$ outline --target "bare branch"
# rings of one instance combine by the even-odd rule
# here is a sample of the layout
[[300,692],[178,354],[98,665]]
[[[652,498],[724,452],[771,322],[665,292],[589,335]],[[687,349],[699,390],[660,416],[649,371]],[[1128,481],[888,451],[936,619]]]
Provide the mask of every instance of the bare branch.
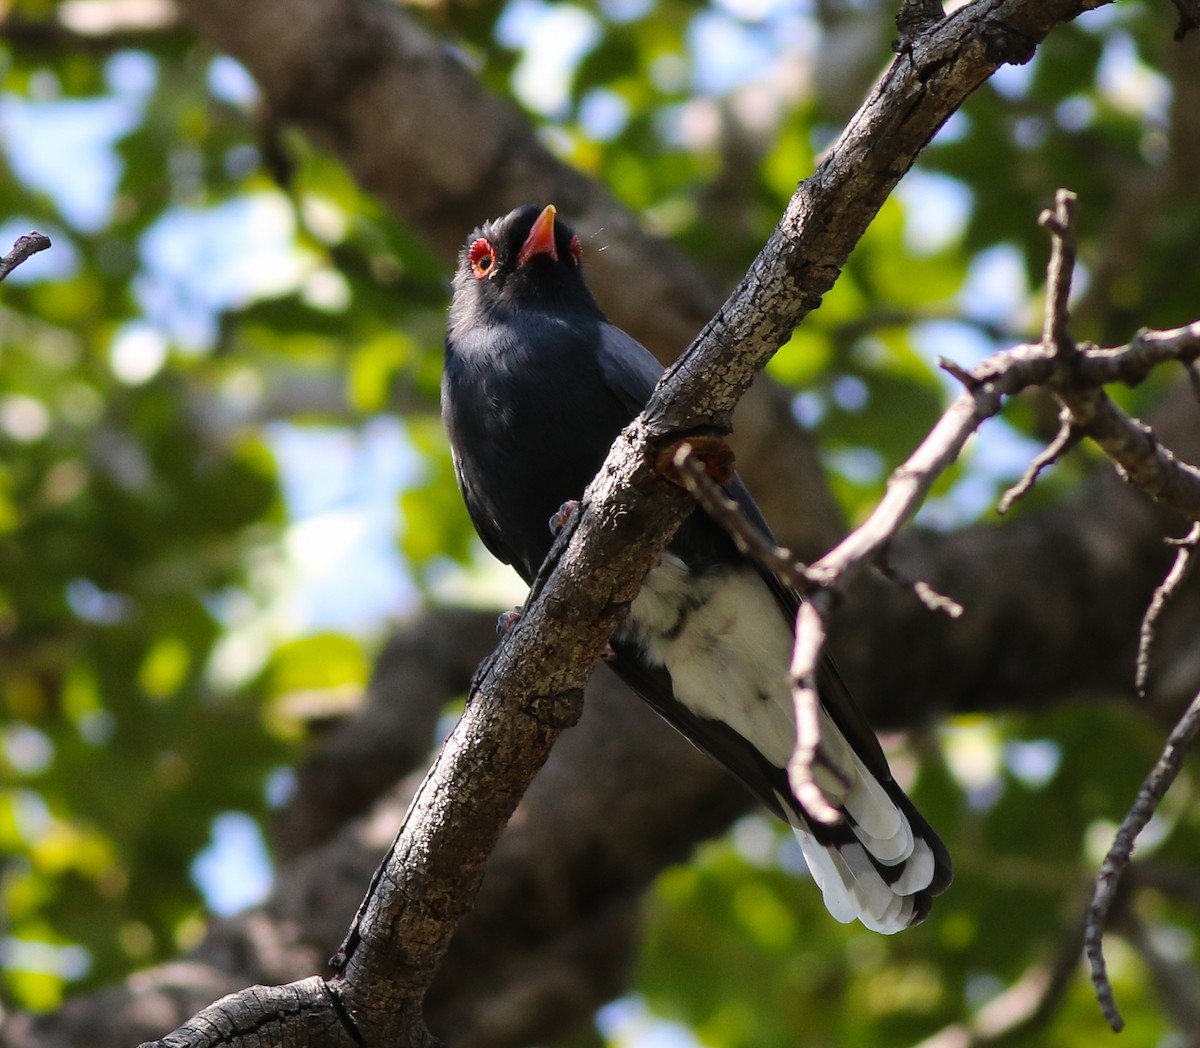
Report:
[[[839,814],[828,803],[814,779],[814,764],[819,758],[820,735],[816,676],[826,638],[825,616],[834,592],[841,592],[853,577],[872,564],[887,572],[885,554],[896,534],[913,517],[937,478],[960,454],[967,440],[983,420],[997,413],[1003,404],[1002,393],[1015,391],[1023,381],[1033,381],[1047,369],[1048,355],[1028,351],[1033,347],[1020,347],[1005,356],[1006,366],[993,368],[994,376],[965,375],[967,390],[953,402],[914,454],[889,478],[886,494],[867,521],[804,573],[807,582],[819,586],[799,609],[791,670],[793,698],[798,741],[788,766],[789,780],[795,794],[810,815],[822,822],[836,822]],[[935,593],[930,586],[917,582],[913,587],[927,606],[955,614],[962,611],[956,603]]]
[[1120,1031],[1125,1025],[1117,1008],[1103,953],[1103,936],[1106,920],[1114,899],[1121,875],[1131,860],[1137,837],[1148,822],[1179,773],[1184,759],[1200,735],[1200,695],[1197,694],[1171,733],[1162,754],[1140,789],[1134,805],[1124,819],[1095,879],[1093,896],[1087,912],[1084,936],[1084,944],[1098,1001],[1106,1020],[1114,1031]]
[[836,580],[844,586],[847,577],[871,563],[879,563],[890,542],[913,517],[942,472],[958,459],[968,439],[983,421],[1000,412],[1004,397],[1046,379],[1050,371],[1050,360],[1041,347],[1023,346],[995,354],[971,373],[970,387],[952,403],[913,454],[889,478],[885,495],[868,519],[830,552],[809,567],[808,575],[828,586]]
[[914,594],[928,610],[945,615],[953,620],[962,616],[964,609],[957,601],[937,591],[925,580],[912,580],[902,575],[886,558],[875,566],[882,576],[899,587]]
[[1179,328],[1156,331],[1140,329],[1128,345],[1107,349],[1092,347],[1084,349],[1075,365],[1080,380],[1095,385],[1119,382],[1133,387],[1139,385],[1157,367],[1164,362],[1175,361],[1187,365],[1193,364],[1200,355],[1200,321]]
[[1058,362],[1067,366],[1058,368],[1049,384],[1064,405],[1068,417],[1066,425],[1092,438],[1113,461],[1121,475],[1157,499],[1181,510],[1194,519],[1200,518],[1200,470],[1176,459],[1168,449],[1161,447],[1149,428],[1124,414],[1096,382],[1083,379],[1075,366],[1080,352],[1068,331],[1070,283],[1075,261],[1075,195],[1061,188],[1056,194],[1055,212],[1043,212],[1038,222],[1052,233],[1052,251],[1049,263],[1043,341],[1047,349],[1054,348]]
[[[1054,349],[1058,365],[1047,383],[1065,407],[1070,428],[1091,438],[1112,460],[1120,475],[1156,500],[1194,519],[1200,519],[1200,469],[1181,461],[1159,443],[1151,430],[1119,409],[1100,386],[1114,378],[1134,385],[1145,374],[1135,362],[1140,357],[1167,353],[1186,364],[1194,361],[1199,347],[1200,326],[1194,324],[1169,333],[1139,332],[1133,343],[1119,351],[1081,350],[1068,332],[1070,280],[1075,260],[1075,194],[1059,189],[1054,213],[1043,212],[1038,223],[1051,231],[1052,249],[1048,274],[1043,346]],[[1113,378],[1099,378],[1105,366],[1120,363]]]
[[964,610],[961,604],[950,597],[935,590],[930,584],[923,580],[916,580],[912,585],[913,592],[927,609],[943,614],[952,619],[961,617]]
[[820,702],[817,681],[817,674],[826,638],[824,610],[828,602],[829,593],[821,592],[799,606],[791,668],[791,687],[796,728],[796,743],[787,766],[789,783],[794,794],[810,817],[821,824],[834,825],[842,820],[841,813],[828,802],[824,791],[815,780],[815,766],[819,763],[848,786],[840,770],[830,762],[821,760]]
[[1052,250],[1047,272],[1047,290],[1044,307],[1043,342],[1047,349],[1056,348],[1064,359],[1075,354],[1077,347],[1068,332],[1069,300],[1076,258],[1076,242],[1074,226],[1077,198],[1073,192],[1060,188],[1056,193],[1054,211],[1045,210],[1039,215],[1038,224],[1052,233]]
[[1049,445],[1032,460],[1026,471],[1018,481],[1004,493],[997,506],[997,512],[1002,515],[1008,512],[1013,504],[1029,492],[1042,472],[1057,461],[1079,443],[1081,436],[1072,425],[1069,415],[1065,411],[1060,414],[1060,427],[1055,437]]
[[[1169,505],[1200,518],[1200,472],[1158,445],[1149,430],[1120,412],[1099,386],[1101,380],[1141,381],[1149,359],[1195,360],[1200,326],[1194,324],[1171,332],[1139,332],[1132,344],[1113,351],[1077,347],[1068,331],[1070,279],[1074,264],[1074,195],[1060,190],[1055,213],[1040,216],[1053,237],[1042,342],[997,353],[970,372],[943,362],[943,367],[958,378],[965,388],[911,457],[889,479],[885,496],[864,524],[802,574],[806,581],[819,587],[798,614],[792,673],[798,744],[788,767],[793,789],[811,815],[825,822],[836,816],[812,777],[820,740],[815,674],[826,638],[824,607],[852,576],[871,564],[882,565],[888,546],[921,505],[939,474],[959,456],[968,438],[984,420],[1000,411],[1004,397],[1034,384],[1052,388],[1064,404],[1059,434],[1003,503],[1005,507],[1031,484],[1038,471],[1086,434],[1111,456],[1122,475]],[[1102,1011],[1115,1030],[1122,1025],[1104,969],[1100,936],[1119,872],[1128,863],[1134,841],[1178,772],[1182,756],[1200,730],[1200,695],[1168,741],[1166,752],[1143,788],[1097,878],[1097,894],[1089,911],[1085,942]],[[1175,589],[1197,539],[1190,537],[1148,618],[1151,624],[1166,596]]]
[[33,255],[51,247],[51,242],[48,236],[35,231],[17,238],[11,251],[0,259],[0,281],[5,280],[10,274],[14,270]]
[[1139,630],[1139,642],[1136,660],[1136,673],[1135,684],[1138,695],[1143,697],[1149,670],[1150,653],[1153,645],[1157,621],[1167,604],[1189,573],[1193,563],[1193,555],[1200,542],[1200,522],[1195,522],[1186,537],[1176,540],[1168,540],[1179,547],[1176,558],[1168,574],[1160,585],[1156,588]]
[[[824,619],[819,608],[825,603],[817,593],[812,604],[803,604],[798,615],[791,669],[791,685],[796,733],[795,743],[787,768],[791,788],[807,814],[818,822],[831,825],[841,821],[842,815],[828,800],[815,778],[815,765],[821,761],[820,702],[816,680],[825,637]],[[772,573],[801,593],[814,596],[814,587],[804,568],[787,549],[775,545],[757,528],[752,525],[739,505],[725,494],[719,485],[710,478],[704,464],[691,443],[684,441],[675,452],[672,460],[686,488],[711,517],[724,527],[739,549],[766,571]],[[840,769],[826,762],[830,774],[840,775]]]
[[1097,444],[1113,462],[1122,478],[1144,491],[1156,501],[1193,519],[1200,519],[1200,469],[1177,458],[1171,451],[1160,444],[1149,427],[1125,414],[1101,388],[1087,384],[1082,378],[1054,379],[1048,384],[1071,413],[1073,425]]

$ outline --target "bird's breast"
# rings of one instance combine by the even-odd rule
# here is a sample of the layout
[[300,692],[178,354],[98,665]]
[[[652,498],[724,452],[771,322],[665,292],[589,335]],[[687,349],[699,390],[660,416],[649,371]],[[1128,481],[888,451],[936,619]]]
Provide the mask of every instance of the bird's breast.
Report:
[[471,343],[448,359],[443,386],[443,413],[456,458],[462,491],[475,521],[489,521],[493,552],[512,563],[529,582],[553,540],[547,520],[569,499],[580,499],[629,416],[604,384],[592,351],[567,339],[554,344],[519,339],[511,332],[496,332],[491,341],[503,350],[484,353]]

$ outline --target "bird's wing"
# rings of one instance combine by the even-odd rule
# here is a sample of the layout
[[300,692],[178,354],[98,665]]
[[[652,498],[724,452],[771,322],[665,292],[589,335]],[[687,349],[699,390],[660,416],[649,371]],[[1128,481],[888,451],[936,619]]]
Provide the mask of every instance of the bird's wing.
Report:
[[624,331],[608,322],[601,322],[600,327],[601,343],[598,358],[601,373],[607,385],[620,400],[632,418],[642,411],[663,373],[663,367],[648,350]]
[[505,564],[516,565],[516,557],[504,537],[504,530],[498,521],[498,512],[488,495],[488,485],[475,482],[472,472],[460,457],[451,440],[452,459],[457,482],[470,518],[477,533],[490,553]]

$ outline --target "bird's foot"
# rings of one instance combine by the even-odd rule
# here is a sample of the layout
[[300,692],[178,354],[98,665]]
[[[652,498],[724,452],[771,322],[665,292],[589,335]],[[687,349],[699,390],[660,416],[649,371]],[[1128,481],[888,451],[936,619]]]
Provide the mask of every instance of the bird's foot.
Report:
[[551,534],[557,536],[581,506],[580,500],[572,499],[563,503],[559,508],[549,519],[548,523]]
[[708,477],[721,487],[731,483],[734,477],[734,453],[724,438],[707,435],[693,435],[667,445],[658,452],[655,463],[656,470],[677,486],[686,486],[680,476],[680,468],[677,464],[677,457],[686,444],[691,456],[701,462]]
[[518,607],[500,614],[497,619],[496,628],[497,634],[502,637],[506,635],[520,620],[523,614],[523,608]]

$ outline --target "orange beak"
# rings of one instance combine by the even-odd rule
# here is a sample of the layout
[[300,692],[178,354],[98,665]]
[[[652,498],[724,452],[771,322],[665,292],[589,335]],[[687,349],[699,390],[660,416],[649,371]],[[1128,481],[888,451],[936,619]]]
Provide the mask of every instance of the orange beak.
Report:
[[518,255],[517,268],[524,266],[529,260],[540,254],[548,254],[553,261],[558,261],[555,239],[554,221],[558,209],[552,204],[548,204],[535,221],[531,230]]

